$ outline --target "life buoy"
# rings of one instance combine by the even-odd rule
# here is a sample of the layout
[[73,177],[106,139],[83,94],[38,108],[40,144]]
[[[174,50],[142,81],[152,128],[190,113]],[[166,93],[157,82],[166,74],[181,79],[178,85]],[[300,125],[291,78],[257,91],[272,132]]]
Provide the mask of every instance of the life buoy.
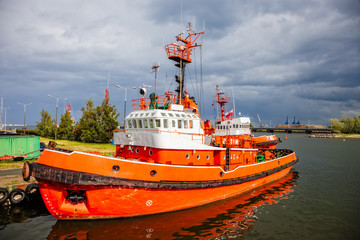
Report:
[[31,170],[30,165],[28,161],[26,161],[23,165],[22,172],[23,180],[25,181],[29,181],[30,179],[31,174]]
[[31,200],[37,199],[40,198],[41,195],[40,194],[39,187],[37,183],[32,183],[28,185],[25,190],[27,197]]
[[0,187],[0,207],[4,202],[5,204],[5,202],[8,198],[9,194],[8,190],[6,188]]
[[9,201],[10,199],[11,204],[16,205],[17,205],[25,201],[26,199],[26,195],[25,191],[19,188],[18,189],[14,189],[13,192],[12,190],[9,196]]

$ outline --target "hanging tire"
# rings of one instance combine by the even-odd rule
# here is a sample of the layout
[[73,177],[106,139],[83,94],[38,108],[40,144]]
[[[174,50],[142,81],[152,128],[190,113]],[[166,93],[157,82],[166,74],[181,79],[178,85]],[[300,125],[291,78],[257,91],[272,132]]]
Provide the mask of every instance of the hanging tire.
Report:
[[41,197],[38,184],[36,183],[32,183],[27,186],[25,191],[27,196],[29,200],[32,200],[37,199]]
[[28,161],[27,161],[23,164],[22,173],[22,174],[24,181],[29,181],[30,179],[31,174],[31,170],[30,165]]
[[0,187],[0,206],[4,203],[5,203],[9,196],[9,193],[7,189],[5,188]]
[[26,194],[24,190],[17,188],[19,189],[15,189],[12,191],[11,192],[9,196],[9,201],[10,199],[11,204],[16,205],[23,203],[27,198],[26,199]]

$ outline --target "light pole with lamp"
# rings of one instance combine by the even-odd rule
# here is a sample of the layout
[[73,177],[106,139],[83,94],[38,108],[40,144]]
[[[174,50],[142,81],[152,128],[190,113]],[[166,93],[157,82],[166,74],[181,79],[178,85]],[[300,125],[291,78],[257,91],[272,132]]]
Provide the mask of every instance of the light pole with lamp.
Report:
[[26,106],[30,105],[33,103],[28,103],[26,104],[19,102],[16,103],[24,106],[24,134],[25,136],[25,132],[26,120]]
[[128,89],[123,87],[119,85],[116,85],[117,88],[121,88],[125,90],[125,94],[124,109],[124,128],[125,130],[125,125],[126,111],[126,101],[127,91]]
[[57,140],[57,122],[58,108],[58,104],[60,99],[64,99],[63,98],[57,97],[51,96],[53,95],[48,94],[48,97],[51,97],[56,99],[57,100],[56,105],[56,112],[55,127],[55,140]]
[[6,119],[7,121],[7,110],[11,108],[10,107],[6,107],[4,108],[5,112],[5,133],[6,133],[6,129],[7,125],[6,124],[7,124]]

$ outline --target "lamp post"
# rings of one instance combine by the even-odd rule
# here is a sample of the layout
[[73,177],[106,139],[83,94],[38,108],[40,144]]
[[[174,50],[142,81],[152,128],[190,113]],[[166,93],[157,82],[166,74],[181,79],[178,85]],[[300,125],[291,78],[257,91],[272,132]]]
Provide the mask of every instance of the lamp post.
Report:
[[123,87],[119,85],[116,85],[117,88],[121,88],[125,90],[125,94],[124,109],[124,128],[125,130],[125,125],[126,111],[126,99],[127,91],[128,89]]
[[6,124],[7,124],[6,119],[7,121],[7,109],[10,109],[10,107],[6,107],[5,109],[4,107],[5,112],[5,132],[6,134],[6,129],[7,125]]
[[60,99],[64,99],[63,98],[57,97],[51,96],[53,95],[48,94],[48,97],[51,97],[56,99],[57,100],[56,105],[56,112],[55,127],[55,141],[57,138],[57,120],[58,108],[58,104]]
[[19,102],[16,103],[24,106],[24,134],[25,136],[25,132],[26,120],[26,106],[30,105],[33,103],[28,103],[26,104]]

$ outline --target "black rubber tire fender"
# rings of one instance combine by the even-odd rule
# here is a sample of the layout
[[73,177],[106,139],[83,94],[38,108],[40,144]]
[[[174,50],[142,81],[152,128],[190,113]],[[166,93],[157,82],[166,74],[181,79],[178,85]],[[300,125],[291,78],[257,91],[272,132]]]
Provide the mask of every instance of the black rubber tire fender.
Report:
[[0,206],[5,203],[5,202],[8,198],[9,197],[9,193],[7,189],[2,187],[0,187]]
[[28,185],[25,190],[26,194],[29,199],[35,199],[40,197],[41,196],[40,194],[39,187],[37,183],[32,183]]
[[26,199],[27,200],[26,194],[24,190],[19,188],[18,189],[14,189],[14,190],[10,192],[9,199],[11,204],[16,205],[23,203]]

